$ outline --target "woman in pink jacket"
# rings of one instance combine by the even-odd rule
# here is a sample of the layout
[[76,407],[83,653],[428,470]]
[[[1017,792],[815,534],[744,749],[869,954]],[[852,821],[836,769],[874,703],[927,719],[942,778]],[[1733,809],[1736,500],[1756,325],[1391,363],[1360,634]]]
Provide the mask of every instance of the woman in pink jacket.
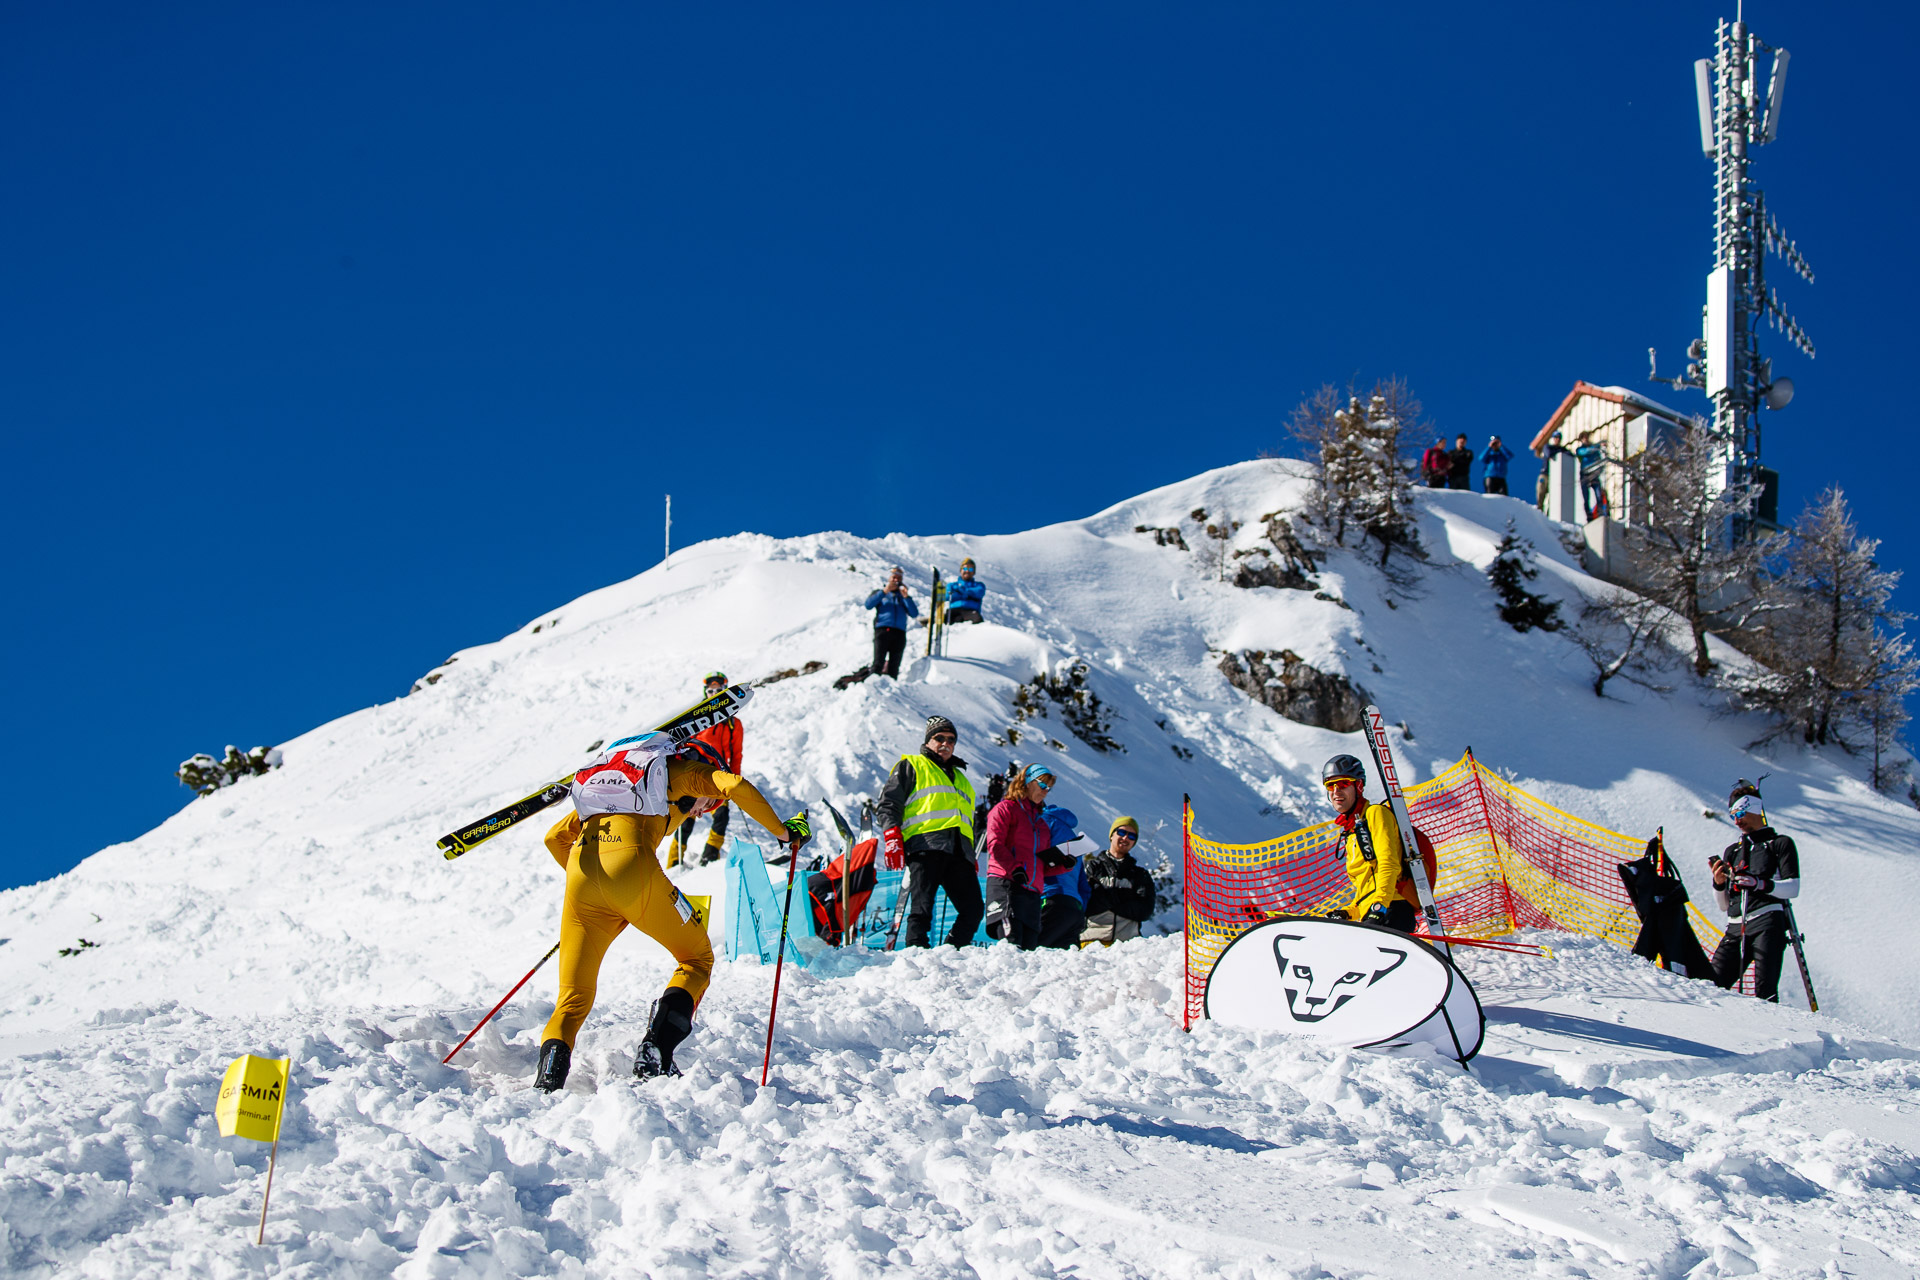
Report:
[[984,840],[988,855],[985,926],[990,938],[1011,940],[1020,949],[1033,950],[1039,942],[1042,893],[1043,862],[1054,852],[1052,834],[1042,812],[1056,779],[1051,770],[1039,763],[1028,766],[1003,800],[989,813]]

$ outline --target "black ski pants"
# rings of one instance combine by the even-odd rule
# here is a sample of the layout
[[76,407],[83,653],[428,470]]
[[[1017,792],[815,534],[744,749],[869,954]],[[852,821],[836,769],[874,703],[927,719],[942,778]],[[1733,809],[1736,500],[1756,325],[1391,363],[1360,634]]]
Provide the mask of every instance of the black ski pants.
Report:
[[956,948],[970,945],[985,911],[973,856],[950,851],[911,852],[907,853],[902,891],[907,901],[903,947],[928,947],[937,891],[944,891],[954,908],[955,918],[945,941]]
[[1086,914],[1080,902],[1065,893],[1042,899],[1038,944],[1040,948],[1070,949],[1077,945],[1086,922]]
[[876,627],[873,634],[873,657],[869,669],[871,674],[883,674],[897,679],[906,642],[906,633],[904,629],[895,627]]
[[1755,995],[1758,999],[1778,1003],[1779,981],[1788,940],[1785,911],[1773,911],[1746,923],[1744,938],[1740,924],[1730,922],[1729,929],[1712,958],[1713,977],[1719,988],[1730,989],[1737,983],[1751,963],[1755,972]]
[[989,876],[987,880],[986,901],[986,933],[996,940],[1010,940],[1021,950],[1033,950],[1039,944],[1041,931],[1042,896],[1039,891],[1014,884],[1004,877]]
[[1507,481],[1505,477],[1484,477],[1484,491],[1488,494],[1508,495]]

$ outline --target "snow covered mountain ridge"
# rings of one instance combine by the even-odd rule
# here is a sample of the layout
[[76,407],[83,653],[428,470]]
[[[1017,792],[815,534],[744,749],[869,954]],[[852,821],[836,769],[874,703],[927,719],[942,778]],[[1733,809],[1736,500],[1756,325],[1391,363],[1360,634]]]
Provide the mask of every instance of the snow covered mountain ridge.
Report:
[[[1437,1258],[1470,1258],[1488,1273],[1740,1274],[1743,1265],[1810,1266],[1843,1237],[1907,1275],[1920,1138],[1899,1102],[1919,1079],[1920,995],[1911,984],[1920,944],[1870,909],[1912,873],[1920,813],[1871,792],[1844,758],[1746,752],[1752,725],[1716,715],[1699,691],[1598,700],[1570,643],[1501,624],[1484,572],[1509,519],[1540,551],[1539,590],[1572,601],[1593,588],[1530,506],[1477,494],[1421,491],[1418,528],[1432,560],[1410,589],[1388,584],[1362,557],[1334,551],[1309,590],[1233,586],[1230,552],[1260,545],[1263,516],[1298,504],[1298,465],[1265,460],[1209,472],[1080,520],[1013,535],[736,537],[705,543],[461,653],[412,695],[349,715],[283,744],[284,768],[221,791],[55,880],[0,894],[0,1094],[19,1140],[0,1186],[10,1271],[161,1275],[177,1265],[309,1265],[322,1274],[870,1274],[889,1267],[925,1274],[1433,1274]],[[451,1070],[436,1060],[552,941],[561,884],[534,822],[447,864],[434,838],[584,761],[590,746],[690,700],[707,669],[744,681],[822,661],[824,669],[764,685],[746,712],[746,770],[783,812],[825,798],[851,813],[936,712],[954,719],[977,777],[1015,757],[1046,760],[1085,828],[1135,814],[1147,865],[1178,856],[1181,794],[1215,839],[1262,840],[1325,816],[1319,766],[1360,739],[1287,721],[1227,682],[1223,655],[1285,652],[1361,686],[1412,733],[1397,745],[1419,778],[1452,764],[1465,748],[1553,804],[1630,834],[1657,827],[1703,899],[1705,857],[1734,839],[1719,810],[1731,779],[1766,772],[1769,813],[1802,849],[1801,904],[1823,1015],[1764,1007],[1659,973],[1604,943],[1569,943],[1556,963],[1477,955],[1462,963],[1489,1007],[1489,1049],[1471,1077],[1443,1064],[1337,1053],[1216,1026],[1177,1032],[1178,939],[1147,939],[1102,953],[875,956],[838,977],[789,977],[774,1089],[753,1088],[770,975],[750,963],[722,964],[688,1052],[690,1075],[641,1094],[622,1078],[664,955],[632,934],[611,950],[568,1091],[548,1101],[523,1091],[552,985],[536,981]],[[258,1205],[255,1156],[209,1134],[203,1093],[235,1052],[292,1053],[301,1110],[280,1158],[287,1216],[259,1255],[229,1228]],[[954,628],[947,657],[929,661],[914,637],[902,679],[831,688],[868,657],[870,618],[859,603],[894,563],[916,588],[967,554],[988,586],[985,625]],[[1054,703],[1022,720],[1014,694],[1033,677],[1082,665],[1116,749],[1090,746]],[[1799,1226],[1761,1229],[1779,1197],[1795,1201]]]

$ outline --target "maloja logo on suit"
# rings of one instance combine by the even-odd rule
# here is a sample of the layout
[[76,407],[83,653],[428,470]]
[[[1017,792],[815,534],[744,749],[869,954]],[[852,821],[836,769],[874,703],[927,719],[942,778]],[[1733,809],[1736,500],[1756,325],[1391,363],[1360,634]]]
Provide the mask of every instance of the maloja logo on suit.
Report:
[[1302,917],[1274,920],[1245,931],[1226,946],[1209,975],[1205,997],[1205,1016],[1225,1024],[1259,1030],[1283,1031],[1349,1047],[1377,1047],[1426,1042],[1463,1061],[1478,1051],[1484,1021],[1470,985],[1441,954],[1426,943],[1388,929],[1356,923]]

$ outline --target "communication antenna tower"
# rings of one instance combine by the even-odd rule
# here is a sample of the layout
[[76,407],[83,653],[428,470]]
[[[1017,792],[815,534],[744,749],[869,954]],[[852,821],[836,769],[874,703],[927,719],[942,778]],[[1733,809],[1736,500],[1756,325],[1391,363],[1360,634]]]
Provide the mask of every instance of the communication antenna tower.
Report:
[[[1708,274],[1703,334],[1690,345],[1685,374],[1661,379],[1650,347],[1650,379],[1679,388],[1701,388],[1713,403],[1713,430],[1729,451],[1730,481],[1758,479],[1761,448],[1760,409],[1782,410],[1794,397],[1791,378],[1774,376],[1771,360],[1760,355],[1757,331],[1765,321],[1810,359],[1816,354],[1811,340],[1764,281],[1764,256],[1770,250],[1810,284],[1815,278],[1810,266],[1767,209],[1764,194],[1749,176],[1750,149],[1776,140],[1789,60],[1788,50],[1765,44],[1738,18],[1717,23],[1714,57],[1694,63],[1702,149],[1715,165],[1714,269]],[[1770,75],[1762,97],[1759,67],[1763,51],[1773,54]]]

